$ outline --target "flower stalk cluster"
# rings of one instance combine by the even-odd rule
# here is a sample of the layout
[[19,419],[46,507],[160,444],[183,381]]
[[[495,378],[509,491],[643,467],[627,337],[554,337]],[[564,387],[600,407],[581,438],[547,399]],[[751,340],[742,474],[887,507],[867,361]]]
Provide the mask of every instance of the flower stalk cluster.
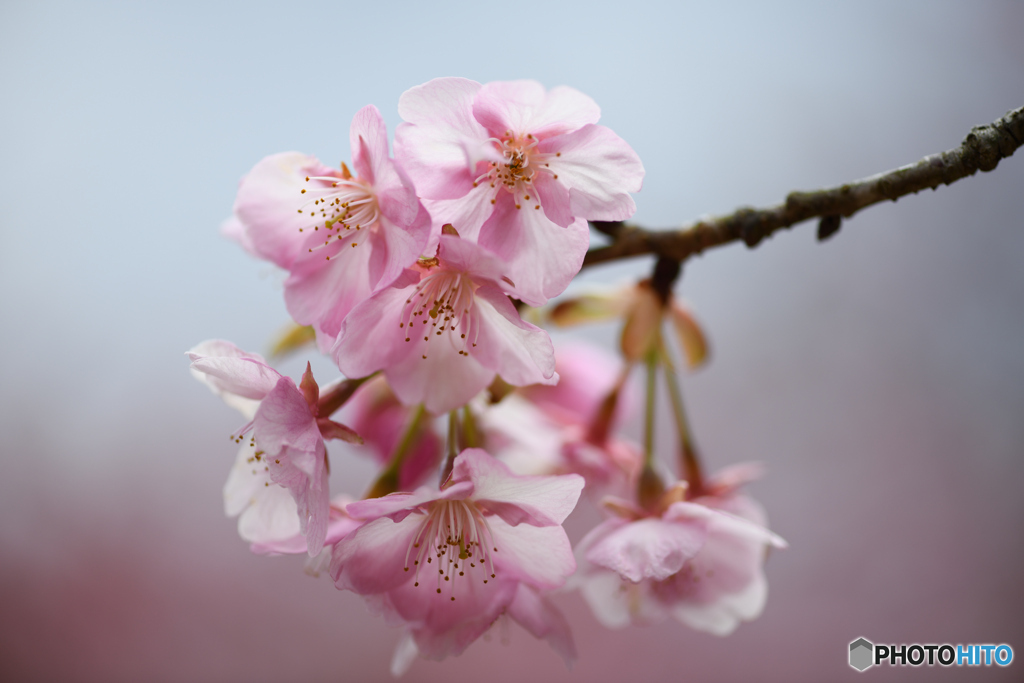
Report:
[[[632,147],[599,122],[600,110],[589,97],[567,86],[547,90],[533,81],[487,83],[442,77],[402,94],[392,157],[384,121],[372,104],[356,113],[350,130],[351,164],[333,168],[296,151],[262,159],[240,183],[234,214],[222,231],[253,255],[285,270],[284,300],[295,325],[276,344],[276,352],[297,352],[313,341],[344,377],[321,388],[308,367],[298,383],[280,374],[261,357],[223,341],[203,342],[188,352],[193,373],[247,420],[231,437],[241,448],[224,490],[226,514],[239,517],[239,532],[257,554],[306,554],[309,573],[329,572],[336,588],[357,593],[376,611],[405,630],[391,669],[400,674],[415,660],[457,656],[498,620],[511,620],[545,641],[570,665],[577,654],[568,625],[550,594],[567,586],[581,589],[598,619],[612,628],[672,616],[697,629],[724,634],[759,614],[765,601],[764,550],[784,542],[767,529],[763,511],[738,489],[757,474],[749,465],[710,476],[703,474],[688,424],[666,327],[675,330],[687,366],[698,367],[708,356],[705,338],[688,307],[672,295],[679,264],[660,260],[652,278],[620,290],[555,302],[581,268],[588,246],[588,222],[624,221],[632,216],[645,171]],[[585,345],[556,349],[540,321],[562,325],[609,317],[623,319],[619,358]],[[334,458],[362,453],[381,467],[360,500],[329,493],[333,485],[327,441],[342,441]],[[667,479],[660,468],[654,428],[659,373],[665,375],[678,433],[679,477]],[[562,525],[584,493],[610,516],[573,547]],[[629,375],[636,364],[647,371],[642,448],[621,432],[635,398]]]

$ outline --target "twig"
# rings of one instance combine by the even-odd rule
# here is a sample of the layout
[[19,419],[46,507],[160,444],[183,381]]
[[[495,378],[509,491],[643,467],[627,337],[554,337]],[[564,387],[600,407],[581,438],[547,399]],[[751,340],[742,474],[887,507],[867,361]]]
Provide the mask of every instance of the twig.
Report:
[[820,218],[818,238],[823,241],[839,230],[842,218],[849,218],[862,209],[885,200],[891,200],[929,188],[950,184],[979,170],[990,171],[1024,143],[1024,106],[1010,112],[992,124],[974,127],[960,146],[948,151],[928,156],[915,163],[844,185],[810,192],[792,192],[784,203],[761,209],[742,207],[730,215],[699,220],[674,230],[653,230],[626,223],[590,223],[594,229],[613,238],[612,245],[589,250],[584,260],[584,267],[623,258],[647,254],[655,254],[681,263],[691,256],[710,248],[741,240],[752,248],[774,232],[812,218]]

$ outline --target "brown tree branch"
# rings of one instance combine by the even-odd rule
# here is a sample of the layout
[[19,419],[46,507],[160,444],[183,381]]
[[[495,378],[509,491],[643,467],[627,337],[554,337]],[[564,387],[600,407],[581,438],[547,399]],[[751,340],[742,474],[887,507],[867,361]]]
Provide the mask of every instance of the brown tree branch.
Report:
[[679,262],[710,248],[741,240],[752,248],[774,232],[812,218],[820,218],[818,238],[823,241],[839,230],[842,218],[849,218],[862,209],[885,200],[892,200],[928,188],[935,189],[942,184],[949,184],[980,171],[994,170],[1000,160],[1009,156],[1024,143],[1024,107],[1009,112],[992,124],[974,127],[960,146],[948,151],[928,156],[915,163],[844,185],[808,192],[792,192],[784,203],[761,209],[743,207],[728,215],[699,220],[674,230],[653,230],[621,222],[612,223],[592,222],[591,227],[613,238],[612,244],[590,250],[584,260],[583,267],[639,255],[652,254]]

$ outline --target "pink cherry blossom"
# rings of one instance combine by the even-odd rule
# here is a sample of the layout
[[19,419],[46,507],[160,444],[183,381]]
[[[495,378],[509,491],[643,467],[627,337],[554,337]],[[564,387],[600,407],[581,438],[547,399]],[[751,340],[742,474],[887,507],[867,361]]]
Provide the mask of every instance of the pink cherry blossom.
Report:
[[552,343],[545,332],[521,319],[505,292],[505,264],[481,247],[452,234],[441,235],[437,256],[410,270],[390,288],[381,291],[352,310],[331,353],[344,375],[361,378],[381,369],[398,398],[408,405],[423,403],[429,411],[436,414],[458,408],[490,384],[498,373],[507,383],[518,386],[538,383],[551,384],[557,381]]
[[[228,514],[240,514],[240,535],[253,543],[274,542],[295,533],[287,517],[290,508],[279,491],[270,491],[272,483],[288,491],[295,505],[299,532],[304,536],[309,556],[319,555],[327,534],[329,511],[328,473],[324,438],[337,438],[357,443],[360,439],[350,428],[318,415],[319,390],[308,364],[300,386],[267,365],[259,355],[242,351],[229,342],[214,340],[200,344],[187,353],[191,361],[191,370],[217,393],[233,404],[240,404],[245,412],[258,402],[251,420],[235,433],[236,442],[243,443],[242,436],[250,431],[254,434],[243,447],[225,489],[225,503]],[[267,491],[258,496],[254,492],[262,485]]]
[[291,272],[285,283],[285,298],[289,313],[299,324],[315,326],[321,350],[328,350],[339,332],[342,320],[353,307],[375,291],[390,284],[428,248],[431,219],[417,197],[411,181],[388,155],[387,132],[381,114],[370,104],[355,115],[350,132],[354,177],[343,164],[341,170],[329,168],[313,157],[294,152],[273,155],[260,161],[241,182],[233,216],[224,226],[224,232],[253,253]]
[[630,624],[652,624],[671,616],[693,628],[719,635],[729,635],[741,621],[753,620],[762,612],[767,596],[767,584],[762,567],[768,547],[786,547],[786,542],[765,528],[765,515],[757,503],[736,490],[756,469],[748,464],[724,472],[709,481],[704,494],[690,501],[681,501],[682,484],[668,491],[661,512],[650,514],[624,501],[609,501],[609,507],[618,514],[592,530],[578,545],[577,554],[585,564],[576,582],[597,617],[606,627],[617,628]]
[[439,78],[406,91],[399,100],[399,112],[406,122],[396,128],[396,156],[411,175],[436,224],[451,223],[467,238],[478,242],[509,262],[508,276],[517,284],[515,296],[532,305],[539,305],[562,292],[580,268],[589,243],[587,220],[615,221],[631,217],[636,207],[629,193],[640,189],[645,169],[634,151],[607,127],[596,125],[601,111],[591,98],[567,86],[547,91],[535,81],[495,82],[484,85],[462,78]]
[[575,506],[584,484],[577,475],[550,477],[520,477],[481,449],[466,449],[456,459],[447,487],[437,491],[424,487],[412,493],[399,493],[349,504],[348,514],[366,523],[335,546],[330,572],[338,588],[356,591],[392,623],[407,625],[419,655],[433,660],[459,654],[507,610],[541,637],[557,637],[558,624],[531,595],[520,595],[521,586],[540,591],[559,588],[576,567],[562,523]]

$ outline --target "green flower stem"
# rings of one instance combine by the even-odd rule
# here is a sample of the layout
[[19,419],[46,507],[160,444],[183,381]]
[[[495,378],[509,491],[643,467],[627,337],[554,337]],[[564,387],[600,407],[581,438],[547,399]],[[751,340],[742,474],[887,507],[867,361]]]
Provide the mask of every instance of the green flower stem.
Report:
[[680,444],[680,461],[681,475],[688,483],[687,497],[699,496],[703,488],[702,470],[697,452],[693,443],[684,406],[680,384],[675,370],[669,362],[665,362],[665,374],[677,427]]

